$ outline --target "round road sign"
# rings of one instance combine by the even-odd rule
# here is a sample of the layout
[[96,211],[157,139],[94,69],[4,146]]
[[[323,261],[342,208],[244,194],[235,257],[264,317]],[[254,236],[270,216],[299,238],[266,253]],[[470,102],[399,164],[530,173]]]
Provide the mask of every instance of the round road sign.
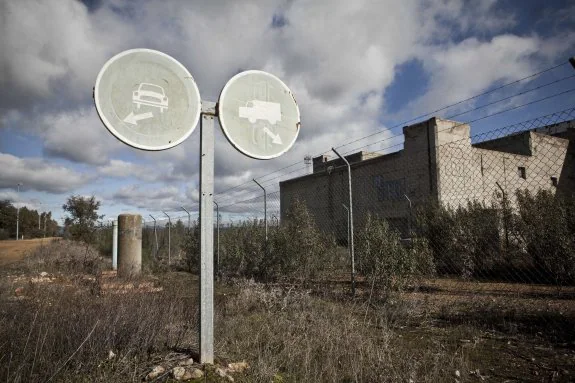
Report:
[[106,128],[117,138],[127,144],[136,148],[146,150],[163,150],[176,146],[186,139],[194,130],[199,120],[201,109],[201,102],[198,88],[192,76],[183,65],[173,58],[161,52],[147,49],[132,49],[120,53],[106,62],[98,75],[94,91],[94,98],[97,111]]
[[298,106],[290,90],[280,79],[266,72],[254,70],[238,73],[227,82],[220,95],[218,105],[218,112],[220,124],[226,137],[235,148],[246,155],[258,159],[270,159],[280,156],[292,147],[298,135],[300,128],[300,115]]

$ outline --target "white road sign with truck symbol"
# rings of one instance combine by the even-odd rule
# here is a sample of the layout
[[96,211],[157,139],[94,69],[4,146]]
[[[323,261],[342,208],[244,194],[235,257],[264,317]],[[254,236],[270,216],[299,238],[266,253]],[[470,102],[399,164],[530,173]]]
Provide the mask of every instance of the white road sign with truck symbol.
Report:
[[199,120],[201,109],[199,90],[191,75],[183,65],[173,58],[161,52],[147,49],[133,49],[119,53],[106,62],[98,75],[94,91],[94,99],[98,115],[108,130],[121,141],[136,148],[146,150],[164,150],[177,145],[187,138],[194,130]]
[[227,139],[239,151],[253,158],[260,159],[270,159],[280,156],[292,147],[299,133],[300,127],[300,118],[299,109],[291,91],[281,80],[271,74],[261,71],[252,70],[238,74],[228,81],[220,95],[218,105],[218,112],[220,124]]

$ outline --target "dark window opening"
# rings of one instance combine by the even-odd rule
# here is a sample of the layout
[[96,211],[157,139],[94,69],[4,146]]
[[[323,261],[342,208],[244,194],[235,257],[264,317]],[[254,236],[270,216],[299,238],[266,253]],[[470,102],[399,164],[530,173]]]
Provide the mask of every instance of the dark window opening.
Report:
[[518,167],[518,174],[520,178],[526,179],[526,169],[527,168],[519,166],[521,167]]
[[374,185],[376,189],[378,197],[378,200],[382,201],[391,200],[398,200],[404,198],[405,190],[405,179],[393,180],[385,180],[383,176],[374,176]]

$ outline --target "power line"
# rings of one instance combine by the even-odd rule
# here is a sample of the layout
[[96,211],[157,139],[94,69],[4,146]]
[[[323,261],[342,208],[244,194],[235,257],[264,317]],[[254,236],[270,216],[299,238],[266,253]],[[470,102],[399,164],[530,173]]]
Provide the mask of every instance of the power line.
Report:
[[[575,91],[575,88],[573,88],[568,90],[551,95],[516,106],[481,117],[465,122],[455,125],[455,127],[475,122],[498,115],[514,110],[543,101],[566,94],[570,93]],[[365,145],[352,149],[343,153],[345,155],[370,146],[383,142],[388,141],[394,138],[399,137],[399,135],[394,135],[396,136],[387,137],[381,140]],[[265,181],[266,186],[270,184],[270,182],[293,173],[297,171],[305,169],[305,166],[301,166],[300,168],[290,172],[282,174],[278,176],[272,178]],[[376,152],[381,152],[392,148],[401,146],[403,143],[398,143],[379,150]],[[232,197],[228,198],[222,201],[229,201]],[[443,131],[447,129],[443,129]]]
[[[457,126],[468,124],[488,118],[497,115],[504,113],[526,106],[534,104],[540,102],[562,95],[575,91],[575,88],[542,98],[520,105],[510,108],[491,114],[472,120],[456,125]],[[395,135],[393,136],[384,138],[384,139],[373,142],[363,146],[357,147],[346,152],[343,154],[348,154],[356,151],[373,145],[379,143],[391,140],[391,139],[402,136],[400,135]],[[385,150],[385,148],[379,150]]]
[[[398,124],[389,129],[385,129],[343,144],[336,148],[341,148],[381,133],[392,130],[414,121],[453,107],[491,93],[495,92],[504,88],[541,75],[542,74],[552,71],[569,63],[567,61],[532,74],[517,80],[504,84],[500,86],[465,99],[424,114]],[[252,183],[252,181],[250,180],[227,189],[216,194],[216,196],[220,196],[241,187]],[[286,166],[257,178],[261,179],[282,171],[297,165],[301,162],[297,162]],[[279,178],[275,177],[264,182],[267,182]],[[325,151],[319,154],[324,154],[330,151]],[[546,86],[552,84],[551,82],[543,86]],[[466,113],[472,112],[471,110]]]
[[[523,81],[527,79],[533,78],[567,64],[566,62],[565,62],[530,75],[514,81],[505,84],[495,88],[454,103],[416,117],[409,120],[404,121],[396,125],[389,129],[383,130],[391,130],[405,125],[409,123],[426,117],[469,101],[494,92]],[[372,134],[357,139],[344,144],[337,147],[338,148],[354,143],[381,133],[383,131],[379,131]]]

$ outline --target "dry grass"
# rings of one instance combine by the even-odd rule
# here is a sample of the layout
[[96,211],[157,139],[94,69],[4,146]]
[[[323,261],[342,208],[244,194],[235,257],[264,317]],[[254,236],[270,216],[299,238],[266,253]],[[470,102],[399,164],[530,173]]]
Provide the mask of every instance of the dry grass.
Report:
[[[450,313],[431,305],[424,299],[405,299],[417,294],[442,295],[433,291],[414,293],[380,302],[365,296],[354,300],[340,294],[318,294],[301,288],[264,285],[242,280],[216,286],[216,362],[221,364],[246,360],[251,367],[244,373],[234,375],[236,382],[454,382],[458,370],[460,381],[571,381],[574,375],[575,343],[551,341],[542,335],[524,335],[519,328],[512,326],[520,317],[485,318],[481,327],[469,318],[458,319]],[[22,264],[19,272],[31,277],[42,271],[50,272],[49,281],[40,280],[26,284],[24,296],[14,297],[15,285],[7,275],[0,280],[0,382],[140,382],[154,366],[173,367],[179,359],[197,355],[197,278],[187,273],[168,273],[157,276],[164,290],[153,293],[142,293],[135,289],[124,294],[103,294],[79,276],[93,275],[92,283],[100,283],[100,270],[108,266],[96,253],[82,245],[60,241],[41,251]],[[437,281],[436,285],[452,293],[452,283]],[[164,374],[156,381],[169,382],[169,374]],[[507,329],[494,326],[500,321],[507,324]],[[478,313],[482,307],[477,306],[467,314]],[[219,378],[210,375],[206,381],[217,382]],[[151,277],[145,276],[138,282],[145,283]],[[489,286],[495,288],[506,290],[504,286]],[[111,350],[116,357],[107,358]]]

